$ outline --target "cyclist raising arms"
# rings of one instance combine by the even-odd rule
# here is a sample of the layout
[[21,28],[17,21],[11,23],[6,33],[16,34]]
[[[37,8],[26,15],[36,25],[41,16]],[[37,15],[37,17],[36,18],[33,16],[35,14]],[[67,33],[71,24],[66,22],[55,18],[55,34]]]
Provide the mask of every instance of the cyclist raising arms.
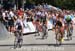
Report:
[[15,23],[15,30],[16,28],[15,33],[15,37],[14,48],[20,47],[21,48],[23,40],[23,35],[22,30],[23,32],[23,25],[22,18],[23,17],[19,16]]

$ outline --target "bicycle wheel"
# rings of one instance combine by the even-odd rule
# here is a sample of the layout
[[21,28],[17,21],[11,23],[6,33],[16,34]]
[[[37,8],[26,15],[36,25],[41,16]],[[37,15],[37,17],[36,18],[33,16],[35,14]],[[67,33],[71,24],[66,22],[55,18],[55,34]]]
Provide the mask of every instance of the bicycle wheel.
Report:
[[14,48],[21,47],[23,42],[23,41],[22,37],[23,39],[22,35],[23,36],[21,32],[17,31],[16,34],[18,35],[15,36],[14,47]]
[[19,40],[15,39],[14,44],[14,48],[15,50],[18,46],[18,41]]
[[21,48],[23,41],[23,35],[20,31],[19,33],[19,37],[18,42],[20,48]]
[[61,42],[62,39],[59,27],[58,30],[56,32],[56,43],[57,45],[61,45],[62,41]]
[[48,33],[46,25],[43,25],[42,27],[42,31],[43,35],[42,38],[46,38],[47,40]]
[[19,39],[18,41],[18,45],[20,49],[22,47],[23,39]]
[[72,34],[71,25],[69,25],[69,39],[72,40]]
[[16,30],[15,35],[14,45],[14,49],[18,47],[18,32]]

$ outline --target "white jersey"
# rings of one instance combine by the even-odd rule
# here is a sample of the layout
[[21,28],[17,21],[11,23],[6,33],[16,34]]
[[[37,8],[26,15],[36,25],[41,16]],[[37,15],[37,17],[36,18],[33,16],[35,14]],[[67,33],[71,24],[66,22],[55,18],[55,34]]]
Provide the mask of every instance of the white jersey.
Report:
[[41,12],[39,11],[35,14],[37,15],[41,15]]
[[15,22],[15,27],[18,28],[18,27],[17,23],[21,23],[20,24],[23,28],[23,21],[19,19],[18,18]]
[[14,17],[14,14],[11,10],[9,13],[11,17]]
[[4,11],[2,14],[2,17],[6,17],[6,15]]

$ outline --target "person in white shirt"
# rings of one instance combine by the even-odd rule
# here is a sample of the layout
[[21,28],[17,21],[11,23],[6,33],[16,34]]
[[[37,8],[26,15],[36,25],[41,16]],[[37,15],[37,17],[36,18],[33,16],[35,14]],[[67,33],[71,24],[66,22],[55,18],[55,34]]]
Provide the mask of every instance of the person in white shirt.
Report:
[[9,21],[8,19],[8,26],[9,24],[8,30],[11,32],[13,32],[14,26],[14,16],[15,16],[12,10],[10,10],[8,16]]
[[7,29],[8,26],[8,21],[7,12],[5,11],[2,12],[3,23]]

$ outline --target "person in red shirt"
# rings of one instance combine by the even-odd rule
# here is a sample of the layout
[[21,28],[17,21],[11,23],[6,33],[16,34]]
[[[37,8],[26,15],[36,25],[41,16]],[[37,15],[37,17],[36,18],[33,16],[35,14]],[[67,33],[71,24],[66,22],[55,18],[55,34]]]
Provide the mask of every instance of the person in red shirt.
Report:
[[18,15],[19,16],[23,17],[24,13],[23,9],[21,7],[20,10],[19,9],[17,13]]

